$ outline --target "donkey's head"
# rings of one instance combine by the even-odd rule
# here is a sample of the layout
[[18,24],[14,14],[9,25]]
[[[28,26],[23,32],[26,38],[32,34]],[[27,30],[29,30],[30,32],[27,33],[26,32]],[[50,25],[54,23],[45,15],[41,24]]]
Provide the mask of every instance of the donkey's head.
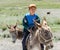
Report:
[[17,25],[7,25],[8,28],[12,38],[12,42],[15,43],[16,41],[16,36],[17,38],[16,33],[16,29]]
[[51,29],[50,28],[47,24],[46,19],[44,17],[42,24],[40,24],[35,21],[34,21],[38,28],[39,32],[36,34],[38,34],[38,38],[40,42],[41,42],[49,48],[53,48],[52,35]]
[[17,24],[15,25],[7,25],[8,28],[11,33],[14,33],[16,30]]

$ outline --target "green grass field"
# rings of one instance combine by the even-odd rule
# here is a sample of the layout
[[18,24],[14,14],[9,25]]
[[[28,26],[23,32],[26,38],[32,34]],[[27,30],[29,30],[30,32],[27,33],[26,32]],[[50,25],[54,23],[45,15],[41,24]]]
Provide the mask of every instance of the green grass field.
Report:
[[[24,14],[28,12],[28,10],[27,6],[32,3],[35,3],[36,4],[38,9],[47,9],[45,8],[50,9],[60,9],[60,2],[56,2],[52,1],[54,2],[47,0],[49,1],[40,0],[42,1],[34,0],[27,0],[29,1],[25,0],[0,0],[0,28],[6,28],[6,24],[9,24],[7,25],[11,24],[15,24],[17,21],[18,20],[19,20],[19,24],[22,24],[22,20],[24,16]],[[51,27],[53,31],[56,31],[60,29],[59,26],[60,28],[60,18],[58,18],[56,20],[56,17],[53,23],[51,21],[50,23],[51,19],[52,19],[53,22],[52,16],[51,18],[50,18],[47,19],[48,23]],[[59,21],[57,20],[59,19]],[[49,19],[50,19],[50,20],[49,20]]]
[[15,6],[20,7],[24,7],[32,3],[34,3],[38,6],[36,7],[43,8],[60,8],[60,2],[56,2],[48,0],[47,1],[41,0],[40,1],[36,0],[27,0],[29,1],[25,0],[0,0],[0,7],[17,7]]

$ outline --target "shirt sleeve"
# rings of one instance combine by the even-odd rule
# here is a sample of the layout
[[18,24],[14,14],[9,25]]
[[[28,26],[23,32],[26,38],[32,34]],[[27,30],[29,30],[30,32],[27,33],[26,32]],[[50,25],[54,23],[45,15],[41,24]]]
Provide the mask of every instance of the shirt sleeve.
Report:
[[37,16],[35,20],[39,23],[40,23],[40,18]]
[[28,27],[28,22],[26,18],[26,15],[23,19],[23,25],[26,30]]

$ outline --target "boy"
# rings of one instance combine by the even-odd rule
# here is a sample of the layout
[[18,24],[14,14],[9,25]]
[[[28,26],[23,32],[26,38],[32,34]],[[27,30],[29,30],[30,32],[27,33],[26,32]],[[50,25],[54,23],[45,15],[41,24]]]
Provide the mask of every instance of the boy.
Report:
[[[35,14],[36,9],[36,5],[34,4],[30,4],[28,8],[29,8],[29,13],[27,13],[23,19],[23,24],[24,28],[23,33],[23,41],[22,39],[23,50],[27,50],[25,43],[26,43],[26,39],[30,32],[28,30],[31,28],[35,27],[34,22],[33,20],[37,20],[38,23],[40,23],[40,19],[39,19],[38,15]],[[43,50],[44,47],[41,43],[42,50]]]

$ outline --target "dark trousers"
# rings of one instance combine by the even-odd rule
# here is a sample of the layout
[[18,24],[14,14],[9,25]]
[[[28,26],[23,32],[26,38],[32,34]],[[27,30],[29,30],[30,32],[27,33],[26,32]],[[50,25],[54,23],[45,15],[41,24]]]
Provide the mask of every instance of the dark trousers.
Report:
[[44,50],[44,45],[43,44],[39,44],[41,45],[41,50]]
[[[26,46],[25,42],[26,44],[26,39],[29,34],[29,32],[28,31],[24,29],[23,32],[23,37],[22,44],[23,50],[27,50]],[[44,50],[44,46],[45,45],[41,44],[40,43],[42,50]]]
[[25,28],[23,31],[23,37],[22,44],[23,50],[27,50],[26,46],[25,42],[26,44],[26,39],[29,34],[29,33]]

